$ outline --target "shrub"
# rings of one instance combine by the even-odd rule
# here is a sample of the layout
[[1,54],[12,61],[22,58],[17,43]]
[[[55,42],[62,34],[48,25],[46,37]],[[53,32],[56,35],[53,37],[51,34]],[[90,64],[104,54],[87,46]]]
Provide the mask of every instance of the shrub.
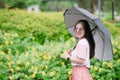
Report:
[[[8,11],[2,10],[0,16],[3,16],[1,17],[0,18],[0,79],[5,80],[17,80],[22,79],[26,80],[30,79],[31,80],[67,80],[70,78],[71,72],[71,68],[72,68],[71,64],[67,61],[60,58],[60,54],[65,50],[74,46],[75,42],[74,38],[70,38],[69,34],[65,28],[64,22],[62,21],[61,17],[61,13],[55,13],[55,15],[52,14],[54,13],[42,13],[42,12],[39,14],[45,14],[41,16],[38,14],[36,15],[31,13],[31,14],[26,12],[17,10],[17,12],[13,11]],[[92,75],[93,79],[98,80],[119,80],[120,78],[120,50],[120,38],[118,37],[120,33],[119,32],[119,28],[116,27],[115,24],[104,21],[105,24],[108,28],[112,34],[112,41],[114,56],[114,60],[101,62],[94,58],[91,61],[91,65],[90,72]],[[54,17],[52,20],[50,18]],[[55,41],[60,40],[57,42]],[[44,45],[40,45],[43,44],[44,42]]]
[[57,41],[59,41],[61,37],[62,38],[65,40],[68,40],[71,36],[66,29],[65,26],[63,19],[62,13],[51,12],[47,13],[45,12],[41,12],[37,14],[31,13],[25,12],[27,11],[15,10],[0,10],[0,17],[1,15],[0,20],[0,28],[3,30],[7,31],[11,31],[18,32],[18,35],[19,33],[21,39],[23,39],[31,34],[33,34],[33,37],[34,35],[36,41],[42,44],[44,44],[45,39]]

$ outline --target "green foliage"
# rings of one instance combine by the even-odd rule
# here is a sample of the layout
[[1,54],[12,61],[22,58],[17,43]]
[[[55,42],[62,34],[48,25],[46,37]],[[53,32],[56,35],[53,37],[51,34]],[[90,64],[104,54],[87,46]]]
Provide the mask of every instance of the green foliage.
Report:
[[70,0],[72,1],[59,1],[55,0],[57,1],[45,1],[41,2],[40,7],[41,10],[44,11],[63,11],[69,7],[73,6],[74,3],[75,5],[75,1]]
[[116,11],[119,15],[120,13],[120,9],[119,11],[120,5],[119,6],[120,0],[107,0],[103,0],[103,3],[101,5],[103,8],[103,10],[101,10],[110,14],[113,14],[111,13],[112,9],[112,1],[114,2],[114,6],[113,7],[114,7],[114,11]]
[[41,1],[42,0],[3,0],[5,1],[1,1],[10,8],[25,8],[30,5],[34,5],[38,4],[39,5]]
[[24,1],[27,6],[32,5],[38,4],[38,6],[41,2],[41,0],[24,0],[23,3]]
[[60,54],[67,48],[71,47],[75,41],[72,39],[69,41],[64,42],[62,39],[61,41],[56,43],[54,42],[50,42],[46,40],[45,44],[43,45],[38,44],[40,43],[35,42],[34,38],[32,35],[28,37],[23,40],[20,39],[18,34],[11,31],[10,32],[0,31],[0,41],[1,39],[0,48],[0,78],[4,80],[5,79],[11,79],[9,80],[16,79],[26,79],[26,80],[30,79],[34,79],[39,80],[37,79],[46,80],[47,79],[51,80],[55,80],[53,79],[59,80],[62,78],[63,80],[67,80],[68,79],[70,75],[71,69],[70,62],[69,64],[68,61],[63,62],[65,61],[64,60],[60,58]]
[[[67,80],[70,78],[72,70],[71,71],[72,67],[69,61],[64,60],[60,58],[61,53],[66,50],[74,46],[75,42],[74,38],[70,38],[70,34],[67,32],[63,19],[62,13],[45,13],[41,12],[38,14],[28,13],[24,11],[16,10],[17,11],[12,10],[8,11],[9,10],[2,10],[0,15],[0,79],[3,80],[30,80]],[[119,34],[120,36],[119,27],[119,22],[111,22],[103,21],[105,25],[110,30],[112,38],[112,42],[114,55],[114,60],[101,62],[99,61],[95,58],[91,59],[91,63],[90,72],[91,73],[94,80],[119,80],[120,78],[120,49],[120,41]],[[115,26],[118,25],[117,27]],[[55,41],[58,40],[57,42]]]
[[66,40],[70,38],[71,37],[66,28],[65,27],[64,21],[63,20],[62,13],[58,13],[52,12],[54,13],[48,13],[40,12],[39,14],[29,13],[25,11],[15,10],[17,11],[12,10],[8,11],[9,10],[2,10],[4,11],[0,11],[1,12],[0,16],[3,16],[1,17],[0,18],[0,27],[2,30],[9,31],[13,31],[18,32],[18,35],[19,33],[21,39],[23,39],[28,36],[32,34],[35,38],[35,41],[39,42],[40,44],[44,44],[45,39],[57,41],[59,41],[61,37],[62,38]]
[[[44,80],[67,80],[70,78],[71,72],[72,67],[69,61],[64,60],[60,58],[60,54],[64,51],[74,46],[75,42],[76,41],[72,38],[71,38],[67,41],[61,40],[60,42],[56,42],[52,41],[50,42],[47,40],[46,40],[44,45],[41,45],[35,41],[35,39],[33,36],[33,35],[27,37],[22,40],[20,39],[20,35],[17,34],[19,33],[15,33],[11,31],[7,32],[3,31],[0,31],[0,72],[0,78],[4,80],[5,79],[15,80],[16,79],[23,79],[27,80],[30,79],[34,79],[39,80],[37,79]],[[119,79],[120,69],[120,63],[119,65],[120,59],[120,48],[119,43],[120,45],[120,40],[117,40],[113,39],[112,44],[113,42],[114,60],[112,61],[108,61],[100,62],[95,58],[94,57],[91,61],[91,65],[90,72],[92,75],[93,79],[102,80],[107,79],[105,80],[113,79],[111,80],[118,79]]]
[[111,33],[111,37],[114,38],[116,38],[120,35],[116,35],[116,34],[120,34],[119,28],[120,28],[119,24],[119,20],[118,22],[114,21],[105,21],[103,22],[110,32]]

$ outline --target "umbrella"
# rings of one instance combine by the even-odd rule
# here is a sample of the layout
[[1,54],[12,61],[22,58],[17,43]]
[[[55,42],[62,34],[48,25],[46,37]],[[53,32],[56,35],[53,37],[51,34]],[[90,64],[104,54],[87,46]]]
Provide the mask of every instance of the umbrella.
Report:
[[113,51],[111,43],[111,39],[109,30],[104,26],[100,19],[93,15],[89,12],[86,10],[82,8],[76,7],[72,7],[68,9],[66,9],[66,11],[64,13],[64,19],[66,26],[69,31],[73,36],[74,37],[75,37],[73,33],[73,31],[75,24],[78,20],[87,20],[90,26],[93,36],[93,37],[95,41],[95,57],[101,61],[109,60],[113,60]]

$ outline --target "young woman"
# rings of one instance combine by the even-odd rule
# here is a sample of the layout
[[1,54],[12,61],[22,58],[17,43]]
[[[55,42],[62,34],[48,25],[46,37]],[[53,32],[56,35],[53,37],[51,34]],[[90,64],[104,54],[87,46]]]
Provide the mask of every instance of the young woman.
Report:
[[90,64],[90,60],[94,55],[95,44],[92,34],[90,27],[87,21],[85,20],[79,20],[75,25],[74,30],[74,34],[75,36],[78,40],[78,42],[75,48],[72,50],[71,49],[66,52],[64,52],[61,56],[63,59],[70,60],[72,64],[73,68],[72,73],[71,80],[92,80],[92,77],[90,73],[89,72]]

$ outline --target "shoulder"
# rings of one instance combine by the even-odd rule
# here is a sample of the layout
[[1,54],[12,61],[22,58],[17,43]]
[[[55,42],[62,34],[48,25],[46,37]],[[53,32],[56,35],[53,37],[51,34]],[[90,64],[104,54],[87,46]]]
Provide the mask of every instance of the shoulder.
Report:
[[79,40],[78,45],[86,45],[84,46],[88,45],[88,42],[86,38],[82,38],[84,39]]

